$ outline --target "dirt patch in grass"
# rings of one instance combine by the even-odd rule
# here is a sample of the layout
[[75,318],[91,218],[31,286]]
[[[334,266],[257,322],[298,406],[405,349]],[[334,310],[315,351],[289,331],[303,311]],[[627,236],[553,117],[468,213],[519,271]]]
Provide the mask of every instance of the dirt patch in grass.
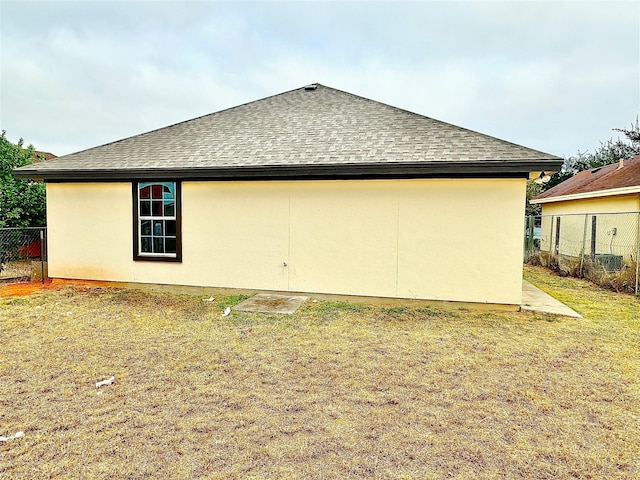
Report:
[[45,280],[45,282],[21,282],[5,284],[0,284],[0,297],[6,297],[27,296],[45,290],[54,288],[51,280]]
[[95,289],[99,290],[103,288],[112,288],[112,283],[108,282],[58,279],[45,279],[44,283],[41,281],[21,282],[5,284],[0,284],[0,298],[5,297],[12,297],[27,296],[51,290],[57,290],[70,287],[75,289],[81,293]]
[[[338,302],[309,302],[291,316],[234,312],[221,318],[225,306],[239,302],[243,297],[220,297],[209,303],[202,297],[163,295],[136,291],[67,286],[27,297],[0,298],[0,436],[25,431],[24,437],[0,444],[0,478],[412,478],[585,478],[638,479],[640,415],[638,299],[592,288],[569,278],[556,285],[552,276],[534,269],[526,271],[528,281],[543,287],[586,316],[581,320],[529,313],[496,313],[404,306],[386,307]],[[95,383],[114,375],[115,384],[96,389]]]

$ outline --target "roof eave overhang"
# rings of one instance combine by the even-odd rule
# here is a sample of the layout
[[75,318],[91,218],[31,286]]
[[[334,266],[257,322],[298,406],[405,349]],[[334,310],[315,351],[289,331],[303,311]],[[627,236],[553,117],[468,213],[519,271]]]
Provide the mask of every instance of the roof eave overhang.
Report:
[[14,175],[19,178],[55,182],[75,182],[124,181],[147,179],[221,180],[225,181],[244,180],[281,180],[348,179],[411,178],[440,178],[447,177],[460,178],[471,177],[528,178],[530,172],[534,171],[559,169],[562,162],[561,158],[531,161],[509,161],[447,162],[386,163],[360,164],[275,166],[237,167],[219,167],[215,168],[199,167],[172,169],[160,169],[156,168],[61,170],[30,168],[23,168],[13,171]]
[[597,198],[613,196],[626,195],[640,193],[640,185],[635,186],[617,188],[573,194],[563,195],[537,199],[532,199],[528,202],[532,204],[541,204],[577,200]]

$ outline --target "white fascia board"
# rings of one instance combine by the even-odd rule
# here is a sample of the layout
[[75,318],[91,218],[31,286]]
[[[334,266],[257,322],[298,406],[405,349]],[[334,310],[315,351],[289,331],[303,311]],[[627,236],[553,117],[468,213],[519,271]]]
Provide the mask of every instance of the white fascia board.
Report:
[[529,203],[534,204],[539,204],[559,202],[565,201],[587,199],[611,196],[624,195],[638,193],[640,193],[640,185],[635,186],[619,188],[582,193],[558,196],[540,199],[535,200],[535,199],[530,200]]

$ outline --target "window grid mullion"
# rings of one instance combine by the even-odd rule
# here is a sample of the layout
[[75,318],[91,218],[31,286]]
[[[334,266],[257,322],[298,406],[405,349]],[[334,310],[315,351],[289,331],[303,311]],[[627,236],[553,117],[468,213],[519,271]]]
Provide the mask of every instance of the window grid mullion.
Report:
[[[149,256],[174,257],[178,254],[175,252],[166,252],[166,239],[177,240],[177,232],[173,235],[167,235],[167,221],[172,221],[177,222],[177,213],[176,206],[177,198],[176,183],[172,181],[174,197],[174,210],[175,214],[171,216],[163,215],[142,215],[141,206],[143,201],[149,202],[150,212],[153,212],[153,202],[160,202],[163,214],[165,207],[164,189],[165,183],[159,183],[162,189],[160,198],[155,198],[153,192],[153,187],[158,185],[158,183],[137,182],[137,189],[138,235],[137,244],[138,242],[138,255],[143,256]],[[150,229],[151,227],[150,235],[142,235],[142,225],[144,221],[151,221]],[[162,221],[162,235],[155,235],[154,224],[155,221]],[[147,252],[143,251],[143,239],[148,239],[151,252]],[[149,197],[143,199],[139,192],[144,188],[149,188]],[[156,241],[161,244],[162,252],[156,252]],[[144,187],[141,186],[146,183]]]

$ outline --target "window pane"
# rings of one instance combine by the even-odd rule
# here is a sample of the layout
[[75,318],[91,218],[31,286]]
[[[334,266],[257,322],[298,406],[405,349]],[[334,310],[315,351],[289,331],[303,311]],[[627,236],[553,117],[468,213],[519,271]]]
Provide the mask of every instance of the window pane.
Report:
[[180,229],[177,223],[177,200],[178,182],[139,182],[137,186],[138,214],[138,254],[149,255],[158,257],[163,256],[174,257],[180,254],[177,249],[179,241],[178,233]]
[[143,220],[142,222],[141,220],[141,235],[151,235],[151,221],[147,220]]
[[146,253],[151,253],[152,251],[152,245],[151,238],[147,237],[142,237],[141,240],[141,252]]
[[164,215],[167,216],[175,216],[175,205],[173,201],[174,200],[165,200],[164,203]]
[[171,182],[166,182],[168,183],[164,183],[163,192],[163,198],[166,200],[174,199],[175,197],[175,183]]
[[174,238],[165,238],[165,241],[166,253],[176,253],[176,239]]
[[153,238],[153,241],[154,253],[164,253],[164,249],[163,240],[165,240],[161,237],[162,238]]

